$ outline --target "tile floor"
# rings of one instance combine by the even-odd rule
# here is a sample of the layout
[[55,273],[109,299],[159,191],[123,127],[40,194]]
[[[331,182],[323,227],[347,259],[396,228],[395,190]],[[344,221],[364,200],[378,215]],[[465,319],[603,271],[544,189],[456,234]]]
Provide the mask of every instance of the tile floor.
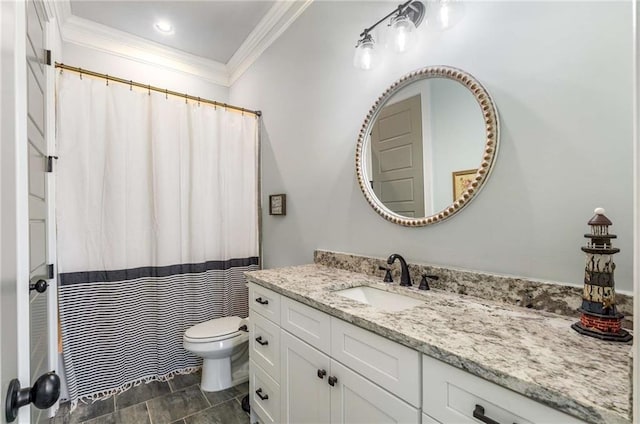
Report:
[[249,424],[249,415],[241,409],[241,401],[248,391],[248,382],[220,392],[202,392],[199,385],[200,373],[185,375],[178,375],[168,382],[160,382],[156,381],[134,387],[123,393],[104,400],[85,404],[81,403],[71,415],[68,411],[68,404],[63,404],[55,417],[51,419],[50,424],[190,424]]

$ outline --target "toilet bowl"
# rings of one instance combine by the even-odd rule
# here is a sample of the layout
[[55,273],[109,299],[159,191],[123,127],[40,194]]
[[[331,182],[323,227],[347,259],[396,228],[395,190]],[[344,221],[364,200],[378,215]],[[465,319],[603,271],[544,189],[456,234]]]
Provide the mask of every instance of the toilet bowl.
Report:
[[[187,329],[183,337],[183,348],[203,358],[201,389],[205,391],[219,391],[239,384],[248,380],[248,355],[249,345],[248,320],[233,316],[214,319],[195,325]],[[243,325],[246,330],[242,330]]]

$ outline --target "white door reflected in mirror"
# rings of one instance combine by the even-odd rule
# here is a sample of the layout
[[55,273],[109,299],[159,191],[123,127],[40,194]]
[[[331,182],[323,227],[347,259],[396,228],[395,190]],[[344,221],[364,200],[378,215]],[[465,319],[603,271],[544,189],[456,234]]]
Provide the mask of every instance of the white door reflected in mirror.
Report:
[[472,93],[461,84],[453,80],[442,78],[432,78],[417,81],[401,89],[390,98],[381,110],[373,124],[371,133],[365,148],[367,159],[366,172],[376,197],[390,210],[402,216],[415,218],[429,216],[444,209],[462,193],[455,190],[455,175],[463,171],[476,170],[481,162],[485,140],[484,124],[481,110]]

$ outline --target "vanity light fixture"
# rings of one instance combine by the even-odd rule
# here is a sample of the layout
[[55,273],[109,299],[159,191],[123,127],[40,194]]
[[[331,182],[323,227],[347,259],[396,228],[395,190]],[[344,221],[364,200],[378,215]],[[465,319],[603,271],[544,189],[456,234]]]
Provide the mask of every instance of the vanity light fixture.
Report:
[[162,20],[161,21],[157,21],[154,25],[155,29],[159,32],[163,34],[168,35],[173,34],[174,30],[173,31],[173,27],[170,22]]
[[354,58],[354,66],[358,68],[367,70],[375,66],[376,50],[376,43],[371,33],[371,31],[384,21],[390,19],[388,26],[391,28],[392,36],[392,49],[396,52],[401,53],[409,50],[415,37],[416,29],[422,22],[425,12],[425,6],[421,1],[413,0],[408,0],[371,26],[363,30],[357,43]]

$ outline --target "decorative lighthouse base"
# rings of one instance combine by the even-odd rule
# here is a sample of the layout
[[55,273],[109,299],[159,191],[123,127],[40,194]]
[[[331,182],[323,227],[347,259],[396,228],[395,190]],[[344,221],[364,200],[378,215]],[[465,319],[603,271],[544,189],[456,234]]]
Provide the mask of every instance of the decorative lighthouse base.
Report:
[[573,329],[581,334],[586,335],[607,341],[626,342],[630,341],[633,337],[627,331],[621,328],[621,317],[604,317],[587,314],[583,312],[580,321],[575,323],[571,326]]

